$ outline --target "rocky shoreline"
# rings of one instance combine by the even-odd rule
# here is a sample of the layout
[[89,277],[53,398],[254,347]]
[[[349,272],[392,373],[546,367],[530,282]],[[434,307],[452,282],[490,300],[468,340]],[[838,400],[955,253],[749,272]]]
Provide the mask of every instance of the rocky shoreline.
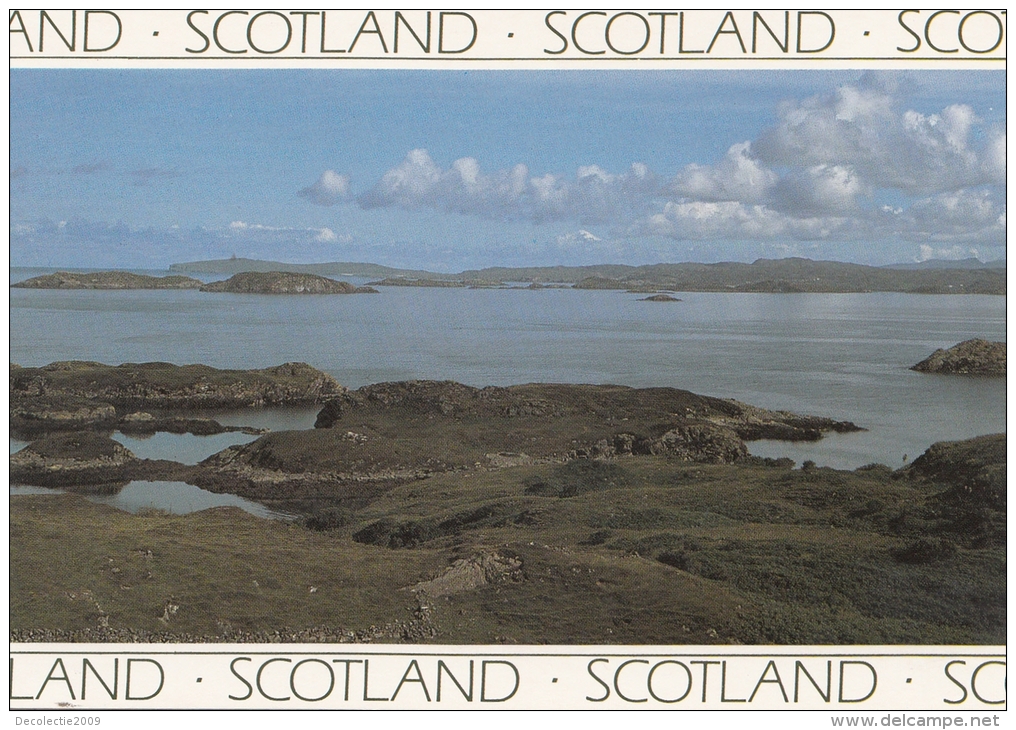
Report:
[[[852,423],[757,408],[736,401],[705,397],[673,388],[538,384],[476,388],[449,381],[410,381],[373,384],[350,392],[322,372],[300,363],[253,371],[222,371],[202,366],[176,366],[158,363],[114,366],[70,362],[35,368],[11,367],[11,425],[13,434],[33,441],[10,460],[15,483],[56,486],[122,482],[128,479],[184,477],[204,488],[306,511],[337,497],[359,505],[396,486],[442,473],[483,472],[530,464],[561,464],[577,459],[611,459],[660,456],[681,462],[723,464],[747,459],[746,440],[817,441],[824,433],[861,430]],[[115,430],[133,434],[165,432],[205,435],[230,431],[259,432],[187,415],[195,408],[306,404],[322,403],[314,430],[265,433],[251,443],[227,448],[194,467],[137,459],[106,435]],[[103,461],[116,452],[117,464]]]
[[200,409],[229,409],[270,406],[304,405],[320,403],[346,390],[330,376],[304,363],[292,363],[256,370],[222,370],[202,365],[179,366],[167,363],[126,364],[114,366],[91,362],[70,361],[52,363],[42,367],[10,366],[10,425],[13,436],[27,438],[57,430],[121,430],[137,433],[170,432],[206,435],[238,429],[224,426],[211,419],[195,418],[190,413]]

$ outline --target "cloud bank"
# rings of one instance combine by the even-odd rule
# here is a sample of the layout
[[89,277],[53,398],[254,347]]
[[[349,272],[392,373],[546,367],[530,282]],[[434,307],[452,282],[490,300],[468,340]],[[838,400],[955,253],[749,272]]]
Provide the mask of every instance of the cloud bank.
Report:
[[873,77],[823,96],[784,102],[778,107],[776,123],[756,138],[732,143],[724,156],[716,161],[690,164],[665,179],[642,161],[617,174],[594,163],[578,167],[573,173],[533,172],[521,163],[506,169],[486,171],[473,157],[463,157],[444,167],[435,162],[426,149],[414,149],[359,196],[351,196],[349,178],[329,170],[299,195],[320,206],[349,201],[364,210],[395,208],[410,210],[427,209],[491,220],[610,226],[614,236],[658,236],[674,240],[727,241],[836,241],[893,239],[933,244],[1004,246],[1006,210],[1004,199],[1006,138],[1003,128],[986,128],[970,106],[954,103],[934,113],[914,111],[899,104],[893,82]]

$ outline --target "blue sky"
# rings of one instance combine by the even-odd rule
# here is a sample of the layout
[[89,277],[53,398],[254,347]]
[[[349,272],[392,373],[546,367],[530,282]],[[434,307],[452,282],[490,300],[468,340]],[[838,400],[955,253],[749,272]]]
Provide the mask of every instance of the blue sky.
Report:
[[986,260],[1005,256],[1005,78],[1003,72],[733,72],[617,71],[448,72],[268,70],[13,70],[11,79],[11,265],[160,268],[174,262],[234,255],[298,262],[345,260],[452,271],[481,266],[740,260],[793,255],[873,263],[976,256]]

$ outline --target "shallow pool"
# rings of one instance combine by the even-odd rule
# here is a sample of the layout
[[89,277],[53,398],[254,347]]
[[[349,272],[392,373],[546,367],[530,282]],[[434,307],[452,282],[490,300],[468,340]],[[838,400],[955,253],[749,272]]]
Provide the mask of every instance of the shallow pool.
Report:
[[[187,514],[217,507],[230,506],[237,507],[255,516],[270,519],[292,519],[292,515],[276,512],[260,504],[235,495],[214,493],[183,482],[161,481],[132,481],[114,494],[102,495],[85,495],[87,500],[100,504],[105,504],[124,511],[135,513],[148,509],[158,510],[175,514]],[[23,485],[10,485],[10,496],[61,493],[65,490]]]

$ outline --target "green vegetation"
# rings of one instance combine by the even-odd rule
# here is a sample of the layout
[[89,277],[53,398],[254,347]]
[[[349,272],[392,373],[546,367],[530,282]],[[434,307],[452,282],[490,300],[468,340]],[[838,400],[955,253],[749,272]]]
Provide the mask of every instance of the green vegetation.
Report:
[[[338,504],[323,501],[304,519],[291,523],[261,520],[228,508],[181,516],[119,513],[70,495],[14,497],[11,501],[11,623],[13,635],[100,639],[199,636],[211,640],[270,640],[276,632],[305,640],[431,641],[441,643],[889,643],[972,644],[1005,643],[1006,609],[1005,514],[991,495],[1004,487],[1004,435],[936,446],[904,471],[873,465],[849,473],[825,468],[793,469],[783,460],[744,459],[734,464],[689,463],[652,455],[433,474]],[[961,492],[968,512],[988,517],[994,532],[977,531],[954,508]],[[963,489],[972,473],[987,486],[982,491]]]

